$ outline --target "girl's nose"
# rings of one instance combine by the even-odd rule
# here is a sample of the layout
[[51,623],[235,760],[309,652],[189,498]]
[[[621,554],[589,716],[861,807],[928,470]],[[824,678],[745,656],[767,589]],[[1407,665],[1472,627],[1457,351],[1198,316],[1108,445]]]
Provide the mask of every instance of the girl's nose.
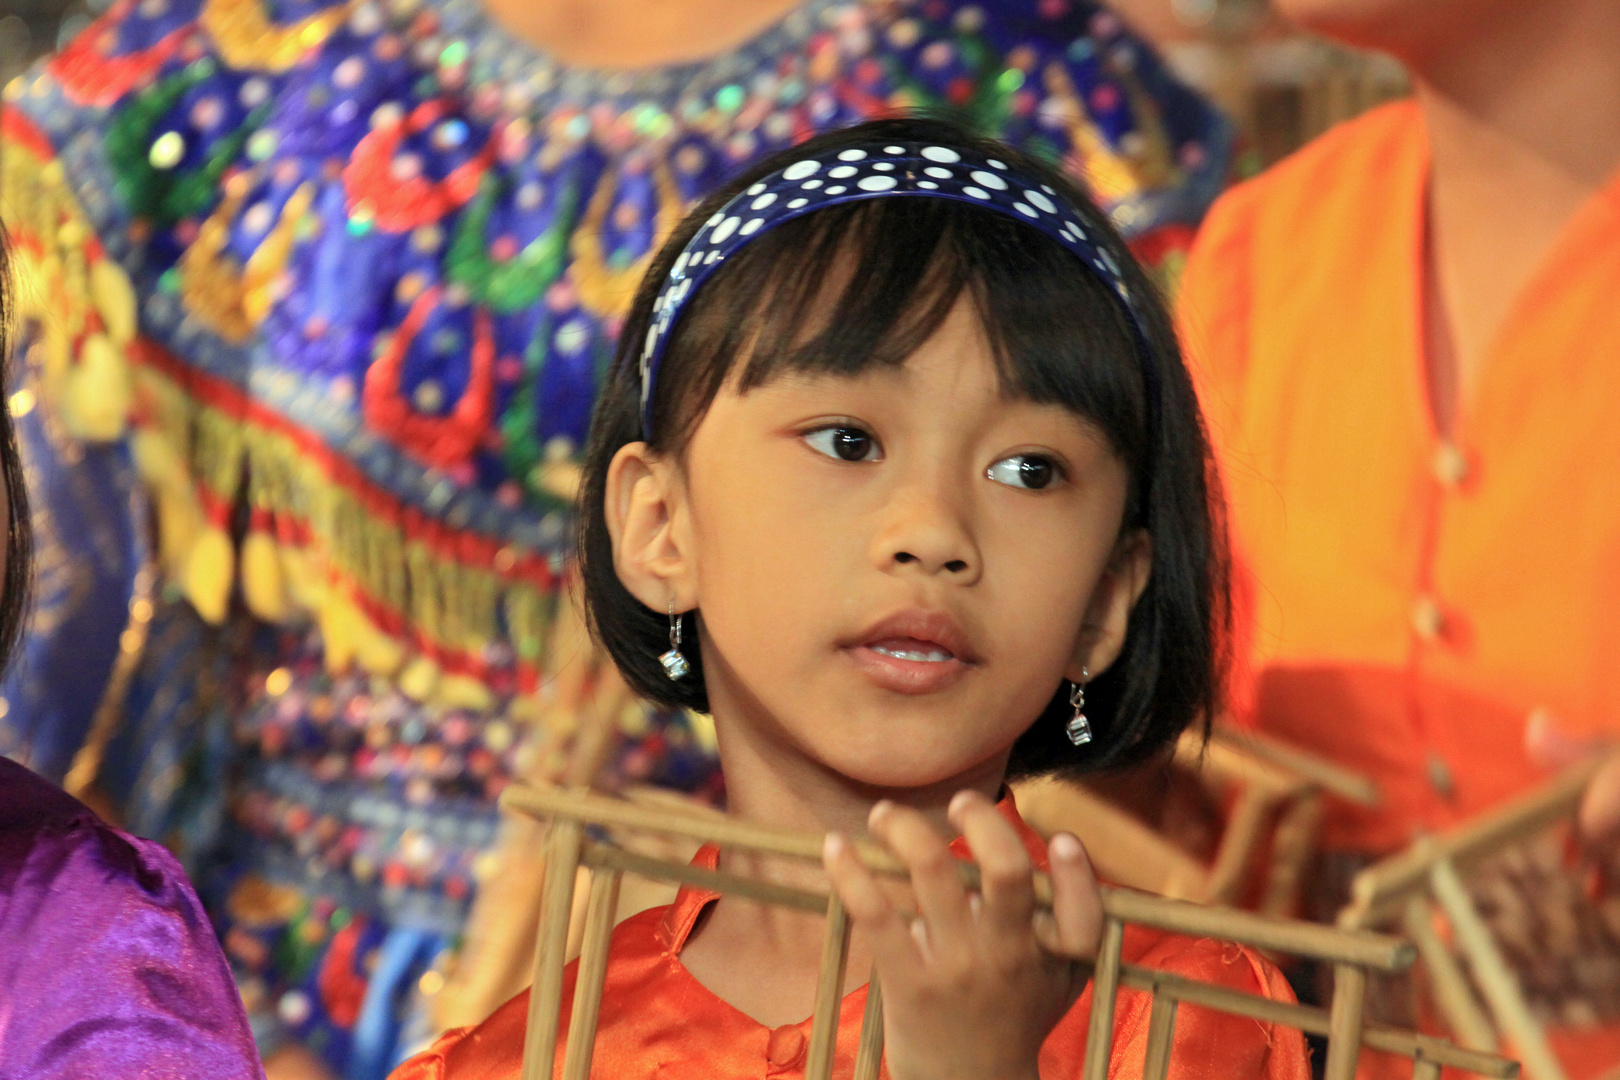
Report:
[[956,582],[965,584],[977,579],[981,566],[981,556],[973,536],[964,495],[933,485],[914,485],[895,492],[890,498],[874,551],[879,568],[887,572],[920,572],[930,576],[944,574]]

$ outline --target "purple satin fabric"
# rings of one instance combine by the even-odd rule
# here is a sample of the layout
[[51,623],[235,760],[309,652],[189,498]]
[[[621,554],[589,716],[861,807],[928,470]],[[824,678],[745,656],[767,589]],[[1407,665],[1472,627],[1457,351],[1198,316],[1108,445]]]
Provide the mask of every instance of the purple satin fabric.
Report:
[[16,763],[0,757],[0,1080],[76,1080],[95,1077],[231,1080],[264,1076],[228,966],[204,911],[176,860],[161,845],[132,837],[101,822],[87,807]]

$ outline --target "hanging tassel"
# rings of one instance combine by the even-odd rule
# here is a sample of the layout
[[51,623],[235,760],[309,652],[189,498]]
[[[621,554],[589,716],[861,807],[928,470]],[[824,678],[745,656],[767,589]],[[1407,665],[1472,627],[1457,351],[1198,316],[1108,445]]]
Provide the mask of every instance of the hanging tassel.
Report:
[[73,438],[88,441],[113,441],[124,434],[133,396],[129,370],[121,350],[104,334],[94,332],[86,338],[81,348],[78,362],[68,369],[63,380],[62,413],[64,427]]
[[[243,542],[241,554],[241,569],[243,596],[250,611],[260,619],[279,625],[287,622],[292,614],[284,573],[284,564],[276,543],[267,527],[255,521]],[[260,516],[256,510],[254,517]]]
[[209,515],[211,519],[187,555],[181,580],[183,592],[201,616],[212,625],[222,625],[227,615],[235,568],[235,552],[229,535],[225,528],[226,512],[223,507]]
[[417,656],[406,665],[398,680],[398,685],[401,692],[417,702],[426,702],[433,698],[441,680],[442,674],[440,666],[436,662],[425,656]]

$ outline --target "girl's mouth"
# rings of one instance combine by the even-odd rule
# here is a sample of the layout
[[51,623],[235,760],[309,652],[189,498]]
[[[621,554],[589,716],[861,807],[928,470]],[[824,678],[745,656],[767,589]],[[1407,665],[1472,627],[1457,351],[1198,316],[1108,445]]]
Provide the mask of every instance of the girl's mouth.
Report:
[[909,610],[897,613],[879,621],[843,644],[843,650],[865,677],[880,688],[901,694],[916,695],[938,692],[954,684],[979,662],[967,636],[946,613]]

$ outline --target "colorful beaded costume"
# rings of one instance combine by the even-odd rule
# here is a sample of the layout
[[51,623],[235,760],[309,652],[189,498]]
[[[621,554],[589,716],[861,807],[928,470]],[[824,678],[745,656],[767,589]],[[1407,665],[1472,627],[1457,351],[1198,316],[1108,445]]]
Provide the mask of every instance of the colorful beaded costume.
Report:
[[[217,914],[258,1019],[313,1044],[347,1076],[380,1076],[423,1032],[415,1002],[458,934],[495,829],[494,799],[547,719],[554,674],[587,646],[559,614],[579,449],[620,318],[654,250],[689,205],[741,166],[811,134],[901,108],[945,108],[1082,176],[1142,256],[1168,273],[1225,177],[1229,128],[1111,17],[1083,0],[810,0],[748,44],[705,62],[621,74],[567,69],[491,25],[473,0],[120,0],[66,50],[6,90],[0,201],[22,265],[27,389],[62,437],[30,441],[37,488],[96,507],[122,528],[96,584],[59,589],[65,609],[93,594],[72,640],[106,659],[71,675],[73,700],[49,713],[18,697],[0,726],[66,747],[83,740],[121,642],[140,662],[113,682],[122,725],[104,746],[103,786],[124,802],[130,827],[180,846]],[[701,719],[650,715],[629,707],[614,775],[715,793]],[[123,611],[135,589],[149,502],[160,596]],[[93,491],[69,483],[86,465],[110,456]],[[89,541],[70,527],[59,537],[68,564]],[[6,683],[42,676],[28,661]]]

